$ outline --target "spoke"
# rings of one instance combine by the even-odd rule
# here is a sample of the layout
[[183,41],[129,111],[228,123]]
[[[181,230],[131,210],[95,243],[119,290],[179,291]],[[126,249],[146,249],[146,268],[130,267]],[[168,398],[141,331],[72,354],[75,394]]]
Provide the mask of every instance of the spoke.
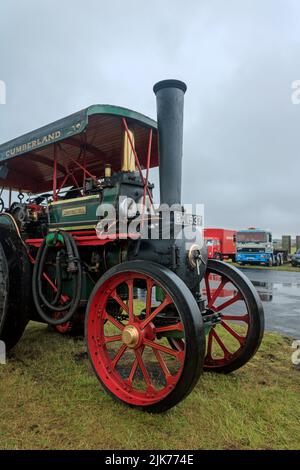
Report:
[[155,333],[159,333],[173,331],[178,331],[183,332],[184,330],[183,325],[180,321],[179,323],[172,325],[165,326],[161,327],[155,328]]
[[136,358],[135,360],[132,367],[131,371],[127,380],[130,386],[132,386],[132,382],[138,366],[138,361]]
[[[137,370],[138,365],[138,361],[136,357],[135,360],[132,366],[132,368],[129,375],[127,380],[130,386],[132,386],[132,381],[133,383],[134,376]],[[141,355],[142,355],[144,350],[144,346],[141,346]]]
[[116,289],[111,295],[111,296],[121,307],[125,312],[129,314],[129,310],[128,307],[122,300],[118,295],[116,291]]
[[155,349],[165,353],[173,356],[177,358],[178,359],[180,359],[180,355],[181,353],[172,349],[154,342],[148,339],[144,338],[144,344],[149,346]]
[[219,336],[213,328],[212,333],[212,334],[218,344],[224,353],[224,357],[227,358],[231,356],[230,352],[227,349]]
[[146,308],[146,318],[150,316],[151,312],[152,298],[152,293],[153,283],[151,280],[147,279],[147,291]]
[[142,329],[146,327],[148,323],[149,323],[154,319],[156,315],[162,311],[166,306],[172,303],[172,300],[169,295],[166,295],[166,297],[162,303],[151,313],[149,317],[148,317],[140,324],[140,328]]
[[209,332],[208,338],[207,349],[206,357],[209,359],[212,359],[212,338],[213,340],[212,332],[212,328]]
[[222,320],[233,321],[245,322],[245,323],[249,324],[249,316],[248,314],[242,315],[227,315],[221,314],[221,318]]
[[167,382],[169,382],[172,376],[165,362],[160,353],[157,349],[152,348],[154,353],[161,368],[163,372]]
[[153,388],[150,377],[143,361],[142,358],[141,352],[137,349],[135,351],[137,362],[138,360],[138,364],[142,372],[145,382],[147,386],[147,389],[153,389]]
[[112,362],[112,367],[114,370],[116,366],[119,361],[123,355],[127,348],[128,347],[124,344],[123,343],[118,352],[114,358]]
[[106,312],[105,311],[105,316],[104,320],[105,319],[112,323],[117,328],[122,331],[124,329],[124,325],[117,320]]
[[116,342],[121,340],[122,338],[122,336],[120,335],[115,335],[113,336],[108,336],[104,338],[105,343]]
[[210,302],[211,298],[210,286],[209,281],[209,272],[205,277],[205,280],[206,292],[208,304]]
[[183,352],[184,350],[185,342],[184,344],[184,339],[182,339],[170,338],[171,342],[172,340],[172,345],[176,347],[178,351]]
[[223,279],[222,280],[218,287],[215,291],[207,305],[208,308],[212,308],[213,305],[215,301],[221,292],[225,285],[228,281]]
[[218,312],[222,309],[224,309],[231,305],[239,300],[242,300],[243,298],[240,292],[238,292],[235,296],[230,299],[222,304],[215,307],[215,311]]
[[239,342],[241,346],[245,343],[246,338],[242,336],[241,336],[226,323],[223,321],[221,321],[221,325]]
[[133,280],[128,280],[130,281],[127,281],[129,295],[128,302],[128,306],[129,310],[128,315],[129,313],[129,321],[132,322],[134,321],[134,315],[133,308],[134,310],[133,301]]

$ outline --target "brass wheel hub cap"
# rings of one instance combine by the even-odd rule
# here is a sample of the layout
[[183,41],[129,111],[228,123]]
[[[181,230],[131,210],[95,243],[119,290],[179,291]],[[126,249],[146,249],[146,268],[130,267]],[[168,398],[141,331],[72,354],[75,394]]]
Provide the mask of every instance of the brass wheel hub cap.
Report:
[[131,325],[127,325],[124,329],[122,333],[122,340],[125,345],[130,348],[135,348],[137,345],[139,341],[139,334],[138,330],[135,326]]

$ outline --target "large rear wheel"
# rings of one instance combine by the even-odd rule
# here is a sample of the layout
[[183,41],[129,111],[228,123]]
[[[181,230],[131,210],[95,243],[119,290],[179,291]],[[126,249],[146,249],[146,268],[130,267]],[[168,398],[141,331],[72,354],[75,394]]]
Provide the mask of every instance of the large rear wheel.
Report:
[[208,335],[204,367],[206,371],[229,373],[239,368],[249,361],[255,353],[260,345],[264,330],[264,315],[261,301],[255,288],[246,276],[237,269],[221,261],[209,260],[208,265],[202,287],[202,294],[206,300],[207,313],[217,314],[219,318],[217,323],[211,328]]
[[15,232],[0,226],[0,324],[0,340],[5,343],[7,351],[13,348],[19,341],[29,320],[29,316],[31,305],[31,269],[25,248]]
[[[88,351],[95,373],[105,389],[116,399],[151,412],[162,412],[172,407],[182,400],[193,389],[202,371],[205,347],[203,324],[198,306],[191,292],[180,278],[170,270],[152,262],[133,261],[120,264],[110,269],[97,283],[91,295],[86,314],[85,334]],[[184,347],[179,351],[171,348],[168,340],[172,337],[183,338]]]

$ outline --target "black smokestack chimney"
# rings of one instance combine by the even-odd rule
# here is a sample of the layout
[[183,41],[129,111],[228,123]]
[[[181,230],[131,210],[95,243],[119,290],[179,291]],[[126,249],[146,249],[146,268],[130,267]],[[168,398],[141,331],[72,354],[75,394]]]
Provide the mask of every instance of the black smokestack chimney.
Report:
[[184,94],[187,88],[184,82],[177,80],[164,80],[155,84],[153,90],[156,95],[157,103],[158,136],[159,148],[160,172],[160,196],[161,204],[167,204],[170,206],[174,204],[181,204],[181,189],[182,167],[183,122]]

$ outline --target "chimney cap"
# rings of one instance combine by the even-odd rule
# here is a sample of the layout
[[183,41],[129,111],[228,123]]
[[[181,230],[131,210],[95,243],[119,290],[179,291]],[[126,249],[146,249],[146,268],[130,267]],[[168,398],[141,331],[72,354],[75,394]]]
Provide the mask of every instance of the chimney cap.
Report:
[[168,80],[163,80],[158,82],[154,85],[153,90],[155,94],[161,89],[166,88],[176,88],[180,89],[185,93],[187,89],[187,85],[183,82],[179,80],[173,79],[166,79]]

